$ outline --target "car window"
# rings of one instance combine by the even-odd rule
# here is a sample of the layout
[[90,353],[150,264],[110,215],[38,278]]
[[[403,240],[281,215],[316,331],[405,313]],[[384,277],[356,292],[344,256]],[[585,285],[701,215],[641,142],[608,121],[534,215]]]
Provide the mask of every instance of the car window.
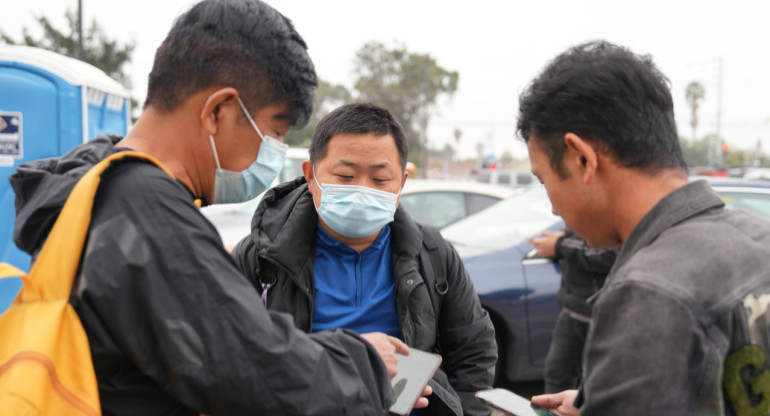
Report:
[[510,174],[506,173],[499,173],[498,178],[498,184],[503,185],[510,185],[511,183],[511,178]]
[[476,181],[479,182],[490,183],[490,173],[486,172],[482,172],[477,176]]
[[432,225],[438,228],[441,228],[467,215],[464,195],[460,192],[422,192],[402,195],[400,199],[400,204],[416,222]]
[[559,217],[552,214],[551,205],[544,188],[540,187],[531,189],[503,200],[478,213],[450,225],[442,230],[443,237],[459,245],[465,245],[496,250],[512,246],[534,236],[541,231],[560,221]]
[[517,184],[520,185],[527,185],[532,183],[533,182],[533,178],[531,174],[525,173],[518,173],[517,176]]
[[725,208],[730,209],[741,209],[766,219],[770,219],[770,194],[761,193],[739,192],[723,192],[718,191],[719,195],[725,203]]
[[466,201],[467,211],[468,215],[476,213],[492,205],[501,199],[485,195],[473,194],[469,193],[465,195]]

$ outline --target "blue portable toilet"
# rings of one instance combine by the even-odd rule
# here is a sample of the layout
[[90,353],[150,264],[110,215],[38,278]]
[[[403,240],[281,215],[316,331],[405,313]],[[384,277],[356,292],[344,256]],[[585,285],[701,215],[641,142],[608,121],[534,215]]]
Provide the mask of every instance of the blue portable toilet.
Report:
[[99,69],[87,63],[47,50],[24,46],[0,45],[0,219],[0,261],[10,263],[27,272],[29,268],[29,256],[18,249],[13,242],[13,227],[15,215],[14,194],[8,179],[20,164],[33,160],[63,155],[72,148],[103,133],[125,135],[130,125],[130,106],[129,93],[123,86]]

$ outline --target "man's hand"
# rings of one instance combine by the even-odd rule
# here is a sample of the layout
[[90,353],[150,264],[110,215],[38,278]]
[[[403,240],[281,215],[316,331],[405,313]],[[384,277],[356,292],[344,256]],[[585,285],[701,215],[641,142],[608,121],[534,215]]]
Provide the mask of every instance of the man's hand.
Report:
[[532,403],[536,404],[548,410],[561,416],[579,416],[579,409],[575,408],[573,404],[578,393],[578,390],[566,390],[559,393],[535,396],[531,398]]
[[394,355],[397,353],[404,355],[409,355],[410,351],[407,345],[397,338],[388,335],[380,332],[374,332],[372,333],[361,334],[361,336],[371,344],[377,351],[387,368],[388,374],[391,379],[396,375],[398,358]]
[[[396,375],[398,358],[394,355],[397,353],[404,355],[410,355],[410,351],[407,345],[397,338],[392,337],[380,332],[361,334],[363,338],[373,345],[386,365],[391,380]],[[424,408],[428,406],[429,402],[427,397],[433,394],[432,386],[426,385],[421,396],[415,403],[414,408]]]
[[428,385],[426,385],[423,391],[421,396],[415,403],[414,407],[415,409],[420,408],[424,408],[428,406],[429,402],[427,396],[429,396],[433,393],[432,389],[433,388]]
[[563,231],[552,232],[546,231],[540,232],[540,238],[533,238],[528,240],[529,243],[533,244],[537,252],[541,257],[548,258],[555,256],[555,246],[558,239],[567,234]]

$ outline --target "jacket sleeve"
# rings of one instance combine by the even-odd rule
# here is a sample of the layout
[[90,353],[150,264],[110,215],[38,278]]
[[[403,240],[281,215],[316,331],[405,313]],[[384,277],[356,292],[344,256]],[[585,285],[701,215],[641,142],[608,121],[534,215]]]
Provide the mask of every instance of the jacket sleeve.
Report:
[[497,359],[497,346],[495,338],[494,328],[486,310],[482,309],[478,296],[458,254],[449,242],[443,241],[446,246],[448,290],[442,301],[439,322],[439,340],[443,358],[442,368],[446,373],[450,383],[460,397],[464,415],[489,415],[490,409],[475,398],[475,391],[491,388]]
[[595,249],[591,247],[581,238],[569,232],[567,235],[559,238],[556,243],[555,247],[556,257],[563,260],[571,265],[576,269],[588,272],[607,274],[611,269],[614,263],[618,250],[616,249]]
[[389,408],[392,392],[386,369],[373,347],[354,333],[342,330],[329,331],[309,335],[295,329],[292,319],[286,314],[268,312],[263,306],[259,295],[223,248],[215,230],[196,209],[178,183],[162,177],[137,178],[110,178],[100,192],[82,266],[82,304],[86,321],[104,326],[119,348],[141,372],[154,380],[165,392],[196,411],[208,414],[263,414],[308,415],[348,414],[382,416]]
[[240,270],[244,273],[258,291],[261,293],[261,286],[257,279],[259,274],[258,269],[256,247],[251,234],[249,234],[239,241],[231,251],[230,254]]

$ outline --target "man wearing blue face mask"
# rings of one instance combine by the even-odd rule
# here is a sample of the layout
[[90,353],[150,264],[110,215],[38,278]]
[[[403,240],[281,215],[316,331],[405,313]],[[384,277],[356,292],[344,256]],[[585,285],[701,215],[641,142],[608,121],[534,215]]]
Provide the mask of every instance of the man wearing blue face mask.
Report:
[[173,175],[138,159],[117,163],[104,173],[94,201],[89,232],[70,300],[88,337],[103,415],[384,415],[391,404],[390,374],[395,374],[396,352],[409,353],[402,342],[381,332],[363,336],[341,329],[308,334],[296,329],[289,315],[266,311],[255,288],[232,261],[215,229],[197,209],[202,204],[245,201],[264,191],[282,167],[286,147],[280,140],[293,125],[303,125],[311,112],[316,75],[305,44],[288,19],[259,0],[204,0],[179,17],[156,54],[143,114],[126,137],[103,136],[83,144],[60,158],[35,161],[20,166],[11,181],[16,193],[15,243],[33,257],[38,254],[64,203],[78,179],[96,163],[114,153],[130,149],[151,155]]
[[430,383],[434,391],[427,409],[412,414],[445,415],[489,415],[489,410],[473,397],[476,391],[491,387],[496,360],[496,346],[493,328],[487,314],[481,307],[471,282],[455,250],[434,229],[414,223],[398,205],[399,195],[407,176],[405,169],[408,151],[403,129],[388,111],[370,104],[349,104],[336,109],[319,122],[309,148],[310,160],[303,163],[304,176],[275,187],[265,194],[255,214],[252,233],[235,247],[232,254],[241,268],[260,290],[267,309],[293,314],[296,327],[311,333],[333,328],[346,328],[361,333],[379,331],[401,339],[412,348],[440,352],[443,358],[442,368]]

